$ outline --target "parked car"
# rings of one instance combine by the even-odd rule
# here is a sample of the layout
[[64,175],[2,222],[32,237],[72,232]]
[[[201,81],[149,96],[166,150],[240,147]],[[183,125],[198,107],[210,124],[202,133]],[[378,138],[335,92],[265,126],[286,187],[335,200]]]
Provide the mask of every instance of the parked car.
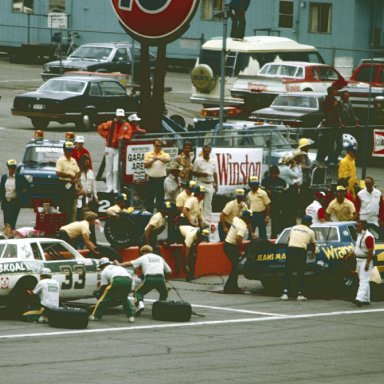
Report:
[[120,84],[120,82],[112,78],[94,75],[95,76],[66,76],[50,79],[35,91],[25,93],[15,97],[12,110],[12,114],[18,116],[24,116],[30,118],[33,126],[37,129],[46,129],[50,121],[55,121],[62,124],[70,122],[75,124],[80,129],[88,130],[92,129],[95,125],[113,118],[117,108],[122,108],[128,113],[132,113],[138,111],[138,103],[136,98],[128,95],[125,87]]
[[248,118],[253,121],[258,121],[274,123],[287,125],[293,127],[317,127],[324,117],[324,114],[322,110],[322,104],[326,94],[324,93],[311,92],[309,93],[300,92],[296,93],[281,94],[277,96],[269,107],[253,111]]
[[[308,250],[305,272],[306,279],[318,283],[322,283],[329,289],[331,284],[335,284],[334,288],[340,287],[344,286],[344,279],[355,278],[356,281],[356,275],[347,272],[351,272],[345,264],[345,257],[353,251],[357,236],[355,222],[328,222],[320,224],[313,224],[311,228],[315,233],[317,253],[313,253]],[[281,289],[286,263],[286,252],[288,240],[291,228],[286,228],[280,235],[275,243],[264,241],[246,251],[246,256],[242,262],[242,271],[246,279],[251,279],[260,280],[265,287],[269,289]],[[369,229],[376,239],[376,245],[373,260],[379,271],[382,277],[384,277],[384,240],[381,234],[373,228]]]
[[[140,67],[140,48],[136,47],[132,48],[132,45],[127,43],[91,43],[83,45],[78,48],[66,59],[61,61],[59,60],[46,63],[43,67],[43,71],[41,75],[44,81],[53,77],[57,77],[68,71],[104,72],[105,73],[118,72],[132,76],[132,63],[134,63],[134,80],[139,79]],[[156,57],[150,52],[150,65],[153,70],[155,66]]]
[[332,85],[341,88],[345,86],[347,82],[337,70],[330,66],[325,64],[298,62],[274,62],[265,64],[256,76],[245,76],[239,77],[232,87],[231,92],[232,96],[243,99],[245,105],[253,107],[253,110],[263,108],[269,106],[278,94],[296,92],[326,92],[328,87]]

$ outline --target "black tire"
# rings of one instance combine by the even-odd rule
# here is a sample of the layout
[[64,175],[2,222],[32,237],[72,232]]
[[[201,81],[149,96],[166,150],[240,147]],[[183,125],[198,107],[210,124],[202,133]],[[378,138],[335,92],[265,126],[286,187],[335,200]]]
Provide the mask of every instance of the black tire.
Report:
[[46,130],[49,124],[49,120],[42,118],[31,118],[31,122],[34,128],[38,130]]
[[137,239],[139,235],[138,234],[135,227],[135,223],[129,217],[125,215],[124,217],[117,218],[111,217],[107,219],[105,224],[104,231],[105,236],[107,240],[112,246],[117,249],[122,249],[126,248],[135,244],[135,239]]
[[84,111],[81,116],[78,122],[77,126],[78,130],[85,131],[90,131],[94,128],[95,124],[95,115],[94,111]]
[[26,276],[19,281],[10,293],[7,306],[7,309],[11,316],[19,316],[26,311],[28,307],[33,301],[33,297],[27,294],[26,290],[32,290],[36,286],[37,282],[36,278],[32,276]]

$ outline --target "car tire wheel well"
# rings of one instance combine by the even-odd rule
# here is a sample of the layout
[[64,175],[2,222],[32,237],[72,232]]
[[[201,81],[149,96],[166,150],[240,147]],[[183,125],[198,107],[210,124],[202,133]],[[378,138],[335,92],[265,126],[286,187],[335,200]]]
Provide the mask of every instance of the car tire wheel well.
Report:
[[36,285],[38,281],[36,277],[32,276],[25,276],[19,280],[15,286],[10,293],[8,302],[7,307],[8,310],[12,315],[17,316],[21,315],[27,308],[29,305],[30,300],[31,302],[31,297],[27,294],[26,290],[32,290]]

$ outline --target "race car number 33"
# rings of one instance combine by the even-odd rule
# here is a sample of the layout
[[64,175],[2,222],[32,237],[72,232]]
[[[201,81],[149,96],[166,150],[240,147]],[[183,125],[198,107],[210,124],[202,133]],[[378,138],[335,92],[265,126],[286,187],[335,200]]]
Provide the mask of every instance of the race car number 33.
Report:
[[122,23],[128,30],[131,34],[140,39],[153,40],[157,40],[165,38],[169,39],[178,38],[177,32],[183,31],[183,26],[188,23],[194,14],[199,4],[199,0],[111,0],[114,9],[118,17]]

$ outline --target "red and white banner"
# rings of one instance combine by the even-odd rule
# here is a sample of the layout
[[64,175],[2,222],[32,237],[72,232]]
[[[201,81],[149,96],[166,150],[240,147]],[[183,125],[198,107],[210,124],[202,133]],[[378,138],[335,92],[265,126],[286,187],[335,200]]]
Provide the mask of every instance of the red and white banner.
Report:
[[[261,180],[263,174],[262,171],[263,149],[259,148],[212,148],[211,156],[214,160],[216,164],[216,170],[218,177],[218,194],[234,193],[237,188],[243,188],[248,186],[250,176],[257,176]],[[200,155],[202,148],[197,148],[196,153],[198,157]]]
[[374,129],[373,134],[373,147],[372,156],[375,157],[384,157],[384,130],[382,129]]

